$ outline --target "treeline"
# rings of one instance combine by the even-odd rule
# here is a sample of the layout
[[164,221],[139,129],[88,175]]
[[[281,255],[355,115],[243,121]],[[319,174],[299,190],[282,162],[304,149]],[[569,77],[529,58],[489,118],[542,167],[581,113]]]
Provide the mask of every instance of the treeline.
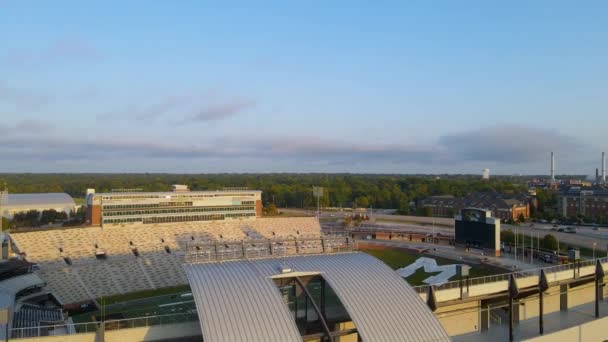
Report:
[[140,188],[144,191],[169,191],[171,184],[186,184],[193,190],[220,190],[226,187],[244,187],[263,191],[263,203],[268,204],[272,203],[279,207],[316,207],[316,201],[312,195],[312,185],[325,187],[325,196],[321,198],[321,206],[344,207],[366,207],[399,209],[403,214],[410,211],[410,202],[432,195],[445,195],[464,196],[477,191],[495,191],[507,193],[522,193],[526,191],[525,183],[526,179],[522,177],[494,177],[489,181],[482,181],[479,176],[467,176],[389,175],[357,174],[180,174],[1,174],[0,183],[7,182],[9,192],[16,193],[57,192],[65,192],[76,198],[83,198],[86,188],[95,188],[97,192],[107,192],[113,189],[125,189]]
[[68,213],[51,209],[40,211],[34,210],[30,210],[26,212],[21,212],[15,213],[11,220],[3,218],[2,230],[10,229],[14,230],[18,230],[21,228],[26,228],[39,227],[47,225],[60,224],[63,226],[74,226],[83,224],[85,220],[85,210],[81,206],[77,211],[73,211],[68,214]]

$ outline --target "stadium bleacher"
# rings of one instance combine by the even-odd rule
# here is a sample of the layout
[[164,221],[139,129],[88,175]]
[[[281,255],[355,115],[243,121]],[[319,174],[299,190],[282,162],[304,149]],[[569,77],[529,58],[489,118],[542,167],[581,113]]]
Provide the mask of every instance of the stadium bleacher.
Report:
[[64,316],[61,309],[53,308],[47,308],[42,306],[31,304],[23,304],[19,310],[14,313],[13,321],[12,338],[18,338],[38,336],[40,332],[38,328],[40,326],[51,325],[55,323],[62,324],[64,320]]
[[[189,284],[181,265],[188,250],[195,250],[199,253],[205,253],[206,245],[222,243],[226,252],[230,252],[233,242],[294,239],[292,243],[277,243],[273,248],[286,254],[294,254],[298,250],[305,253],[314,253],[322,251],[321,242],[307,241],[294,241],[322,237],[319,221],[312,217],[296,217],[292,218],[267,218],[144,225],[108,225],[104,227],[85,227],[43,230],[15,233],[10,235],[17,251],[21,253],[27,261],[37,263],[41,268],[36,272],[64,304],[90,301],[105,296]],[[264,246],[254,243],[245,246],[246,253],[263,253]],[[238,252],[242,254],[242,247]]]

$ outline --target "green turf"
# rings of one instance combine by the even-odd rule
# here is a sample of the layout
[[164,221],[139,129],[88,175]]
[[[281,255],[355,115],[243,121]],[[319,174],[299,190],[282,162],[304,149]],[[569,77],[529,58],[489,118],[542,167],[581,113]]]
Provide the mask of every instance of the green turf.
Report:
[[427,278],[440,273],[442,272],[433,272],[429,273],[425,272],[423,268],[420,268],[413,273],[413,274],[406,278],[405,278],[410,285],[415,286],[420,285],[424,285],[423,280],[427,279]]
[[153,289],[130,293],[99,298],[96,300],[101,304],[102,300],[106,305],[117,303],[139,299],[144,298],[153,297],[171,294],[182,293],[191,291],[189,285],[182,285],[184,286],[170,287],[157,289]]
[[194,303],[192,297],[184,298],[180,295],[191,292],[189,286],[180,286],[132,293],[128,294],[109,297],[99,298],[98,302],[102,309],[97,311],[72,316],[75,323],[91,322],[98,321],[109,316],[115,319],[114,315],[120,314],[124,318],[130,318],[173,314],[186,313],[191,312],[194,308]]
[[412,263],[421,256],[411,254],[399,249],[368,249],[360,248],[360,250],[377,258],[381,260],[391,268],[396,269],[404,267]]
[[[402,268],[414,262],[421,257],[428,257],[436,260],[438,265],[446,265],[459,263],[462,261],[422,254],[418,254],[414,252],[399,248],[371,249],[362,248],[358,249],[381,260],[389,266],[394,269]],[[470,274],[471,278],[505,273],[498,270],[486,268],[482,266],[475,265],[471,265]],[[417,270],[417,271],[405,280],[413,286],[425,284],[421,281],[437,273],[426,273],[422,268]]]

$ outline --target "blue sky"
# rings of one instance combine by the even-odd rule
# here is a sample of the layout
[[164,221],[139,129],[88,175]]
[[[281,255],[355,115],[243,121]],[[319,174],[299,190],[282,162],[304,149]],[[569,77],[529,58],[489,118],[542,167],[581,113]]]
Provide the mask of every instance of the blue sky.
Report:
[[478,173],[487,166],[496,174],[547,173],[550,150],[556,153],[558,173],[593,173],[606,146],[608,91],[608,3],[601,1],[576,4],[570,1],[515,1],[504,3],[484,1],[398,1],[394,2],[348,1],[265,2],[139,1],[0,1],[0,171],[11,172],[329,172]]

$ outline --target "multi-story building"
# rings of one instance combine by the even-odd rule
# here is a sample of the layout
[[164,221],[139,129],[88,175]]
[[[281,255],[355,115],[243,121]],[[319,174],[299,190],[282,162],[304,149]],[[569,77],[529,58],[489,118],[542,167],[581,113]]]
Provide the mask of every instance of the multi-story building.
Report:
[[431,215],[435,217],[453,217],[462,209],[471,207],[476,208],[481,208],[492,212],[492,216],[503,221],[511,220],[518,221],[521,215],[526,219],[530,217],[530,201],[524,196],[512,196],[495,192],[478,192],[462,198],[457,198],[453,196],[433,196],[423,199],[420,203],[421,208],[431,208]]
[[561,192],[559,196],[559,208],[561,209],[561,213],[564,217],[573,218],[581,216],[595,221],[604,223],[608,222],[608,189],[600,188],[585,189],[580,187],[571,187]]
[[127,223],[152,224],[161,223],[202,221],[260,217],[262,213],[261,191],[253,190],[192,191],[174,185],[172,192],[121,192],[99,193],[90,192],[87,197],[87,222],[92,225],[120,224]]

